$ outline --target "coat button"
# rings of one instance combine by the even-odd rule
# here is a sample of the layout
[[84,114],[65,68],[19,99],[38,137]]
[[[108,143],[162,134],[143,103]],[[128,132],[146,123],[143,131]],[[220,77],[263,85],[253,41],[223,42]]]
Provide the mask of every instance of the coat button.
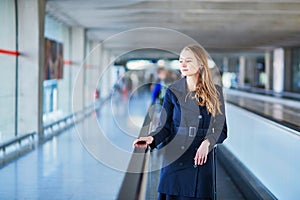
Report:
[[202,119],[202,115],[199,115],[198,118],[201,119]]
[[181,149],[184,150],[185,148],[185,146],[181,146]]
[[181,162],[180,161],[179,166],[183,166],[183,163]]

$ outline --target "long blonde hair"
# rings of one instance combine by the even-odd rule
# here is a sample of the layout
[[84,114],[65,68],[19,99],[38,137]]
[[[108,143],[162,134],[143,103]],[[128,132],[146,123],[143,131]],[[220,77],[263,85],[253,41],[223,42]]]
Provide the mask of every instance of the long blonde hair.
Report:
[[194,55],[198,63],[203,63],[203,65],[200,69],[200,71],[196,85],[196,92],[195,97],[201,107],[205,105],[209,113],[214,117],[218,114],[222,114],[222,112],[220,108],[220,103],[219,98],[220,94],[217,90],[212,78],[211,73],[208,66],[208,57],[206,52],[201,46],[195,45],[191,45],[184,47],[182,51],[186,50],[192,52]]

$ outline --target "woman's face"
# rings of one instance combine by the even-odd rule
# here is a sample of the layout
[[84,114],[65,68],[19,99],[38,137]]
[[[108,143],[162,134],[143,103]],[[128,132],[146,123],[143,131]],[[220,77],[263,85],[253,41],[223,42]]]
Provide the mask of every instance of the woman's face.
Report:
[[199,68],[200,70],[201,63],[199,64],[196,59],[194,55],[191,51],[185,50],[183,50],[180,55],[179,59],[180,65],[181,63],[180,70],[183,76],[193,76],[199,73]]

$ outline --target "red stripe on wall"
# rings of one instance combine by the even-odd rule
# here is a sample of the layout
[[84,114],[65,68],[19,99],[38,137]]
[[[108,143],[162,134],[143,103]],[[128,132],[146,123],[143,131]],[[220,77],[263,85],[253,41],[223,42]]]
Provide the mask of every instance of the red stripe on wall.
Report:
[[94,66],[89,64],[88,64],[84,66],[85,68],[89,69],[94,68]]
[[64,63],[66,65],[72,65],[73,62],[69,60],[65,60]]
[[14,51],[2,49],[0,49],[0,54],[4,54],[16,56],[20,55],[21,54],[17,51]]

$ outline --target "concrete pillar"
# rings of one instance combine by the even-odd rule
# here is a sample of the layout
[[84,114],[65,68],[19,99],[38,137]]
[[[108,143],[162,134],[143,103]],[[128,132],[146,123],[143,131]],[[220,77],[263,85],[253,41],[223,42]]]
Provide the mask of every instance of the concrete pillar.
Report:
[[94,50],[91,62],[92,62],[92,63],[96,68],[94,69],[93,78],[93,87],[98,88],[99,90],[99,86],[97,86],[97,83],[99,78],[101,74],[101,57],[100,59],[101,51],[101,47],[98,42],[93,42],[93,48]]
[[99,90],[100,88],[100,97],[102,98],[104,97],[103,93],[103,89],[101,84],[101,80],[104,72],[103,61],[103,43],[101,43],[97,45],[97,49],[99,49],[98,53],[99,61],[97,63],[98,67],[97,72],[98,70],[98,74],[96,86]]
[[[59,110],[62,110],[64,114],[68,114],[71,113],[72,109],[72,69],[70,65],[69,64],[65,64],[63,70],[63,78],[62,80],[58,80],[58,93],[59,91],[58,100]],[[71,59],[71,48],[70,50],[71,44],[71,33],[70,28],[66,28],[63,32],[63,56],[65,61],[70,61]]]
[[271,90],[273,89],[272,85],[273,87],[273,70],[272,59],[272,55],[270,51],[266,51],[265,54],[265,72],[267,77],[267,81],[265,87],[266,90]]
[[85,44],[84,57],[84,62],[83,67],[85,71],[84,75],[84,79],[83,83],[84,87],[83,92],[84,90],[84,98],[83,103],[84,101],[84,106],[89,106],[91,103],[92,102],[90,92],[90,85],[92,70],[93,70],[91,60],[92,55],[91,55],[90,51],[92,47],[91,46],[91,42],[86,40]]
[[229,68],[228,67],[229,61],[228,57],[223,57],[223,59],[222,63],[223,69],[222,68],[223,72],[229,72]]
[[99,43],[101,44],[98,44],[97,49],[99,49],[98,55],[99,59],[98,66],[98,74],[96,87],[99,89],[100,89],[100,97],[103,98],[104,96],[103,89],[101,85],[101,80],[104,72],[103,61],[103,43]]
[[110,68],[109,75],[110,73],[109,78],[109,88],[110,92],[113,86],[114,82],[114,81],[113,77],[115,76],[114,69],[114,62],[116,57],[113,55],[111,51],[109,53],[109,62]]
[[101,48],[98,44],[98,42],[91,42],[89,46],[89,49],[87,53],[88,67],[86,71],[87,78],[86,81],[86,105],[90,105],[94,100],[94,93],[96,89],[100,89],[98,87],[98,81],[100,74],[100,64],[101,60],[100,55]]
[[71,59],[73,63],[72,68],[72,86],[73,84],[72,92],[73,90],[72,97],[72,101],[73,109],[72,109],[74,112],[82,110],[84,107],[84,83],[85,69],[83,61],[84,60],[85,42],[85,32],[83,28],[76,27],[72,27],[71,29],[72,33],[71,40],[72,45],[71,50]]
[[102,64],[101,62],[103,72],[100,78],[101,89],[103,96],[104,97],[108,96],[111,90],[111,86],[110,79],[111,79],[110,75],[111,70],[109,64],[110,59],[109,51],[105,49],[104,48],[101,52]]
[[284,78],[284,50],[281,48],[277,48],[279,49],[275,49],[273,55],[273,70],[274,68],[273,75],[273,88],[274,92],[279,93],[283,92]]
[[42,118],[43,112],[43,80],[44,58],[44,30],[45,8],[45,0],[19,0],[18,2],[18,39],[19,51],[24,54],[18,57],[18,67],[18,133],[24,133],[32,131],[36,131],[42,140],[43,124]]
[[239,71],[238,86],[242,88],[244,87],[245,74],[246,66],[246,60],[244,56],[240,56],[239,59]]
[[256,74],[257,70],[257,66],[256,57],[248,57],[246,58],[246,62],[245,79],[245,83],[246,81],[249,86],[254,86],[256,85],[258,81],[255,79],[258,78]]
[[284,51],[284,91],[292,91],[293,83],[292,84],[293,77],[292,60],[292,49],[290,48],[285,48]]
[[228,72],[236,72],[236,73],[240,70],[238,69],[239,67],[239,59],[235,57],[229,57],[228,60]]
[[223,59],[221,57],[217,56],[215,57],[213,57],[212,60],[214,62],[215,66],[214,65],[212,69],[211,67],[211,72],[213,80],[214,83],[220,85],[222,85],[222,79],[221,74],[223,71]]
[[218,57],[216,57],[212,58],[212,59],[215,64],[215,65],[218,69],[218,71],[222,71],[224,69],[221,69],[223,62],[222,58]]

